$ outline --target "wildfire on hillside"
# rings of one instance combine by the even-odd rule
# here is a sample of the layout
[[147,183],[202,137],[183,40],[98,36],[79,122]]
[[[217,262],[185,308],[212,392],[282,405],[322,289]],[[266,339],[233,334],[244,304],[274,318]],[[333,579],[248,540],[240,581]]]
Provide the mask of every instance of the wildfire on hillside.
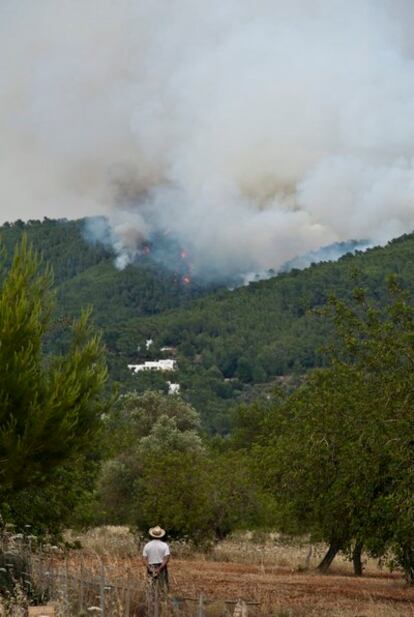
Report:
[[137,258],[148,258],[156,263],[168,264],[169,268],[174,274],[174,278],[177,284],[187,286],[192,285],[193,270],[193,266],[190,260],[190,253],[188,249],[183,247],[171,240],[167,239],[169,233],[167,229],[162,235],[155,236],[150,239],[143,241],[137,249]]
[[180,250],[180,257],[181,259],[185,264],[187,270],[181,277],[181,284],[186,285],[190,285],[192,281],[191,276],[192,266],[189,260],[189,253],[187,249],[183,248],[181,249]]

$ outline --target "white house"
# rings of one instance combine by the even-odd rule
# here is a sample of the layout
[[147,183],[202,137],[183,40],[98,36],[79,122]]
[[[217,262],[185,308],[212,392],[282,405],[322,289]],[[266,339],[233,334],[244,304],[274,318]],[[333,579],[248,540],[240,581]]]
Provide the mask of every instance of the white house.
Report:
[[172,371],[176,370],[177,366],[176,360],[172,359],[160,359],[162,360],[148,361],[142,364],[128,364],[128,368],[135,373],[142,371]]
[[172,395],[177,394],[179,394],[180,390],[180,384],[178,383],[173,383],[169,381],[167,381],[167,383],[169,387],[168,394]]

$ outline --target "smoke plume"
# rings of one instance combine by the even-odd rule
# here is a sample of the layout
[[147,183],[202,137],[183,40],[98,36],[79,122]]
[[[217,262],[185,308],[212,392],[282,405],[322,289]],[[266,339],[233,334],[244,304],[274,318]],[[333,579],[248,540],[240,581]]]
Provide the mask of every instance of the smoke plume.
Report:
[[[412,0],[166,0],[2,0],[0,6],[0,205],[2,219],[107,215],[111,229],[103,234],[114,244],[120,268],[133,260],[141,243],[155,234],[168,233],[191,253],[194,272],[240,273],[273,268],[326,244],[361,238],[380,243],[414,228],[414,41],[412,34],[414,11]],[[102,232],[101,218],[88,229],[98,238]]]

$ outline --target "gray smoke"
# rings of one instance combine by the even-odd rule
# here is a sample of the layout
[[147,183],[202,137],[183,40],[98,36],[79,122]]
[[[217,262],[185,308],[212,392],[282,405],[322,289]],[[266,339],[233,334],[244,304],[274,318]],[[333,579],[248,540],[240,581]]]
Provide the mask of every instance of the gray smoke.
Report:
[[[76,216],[106,214],[111,226],[109,237],[117,253],[120,268],[133,260],[142,241],[155,233],[169,233],[191,252],[194,271],[247,272],[279,267],[285,262],[326,245],[356,237],[380,243],[414,228],[414,40],[412,36],[414,13],[413,0],[202,0],[0,0],[0,171],[1,219]],[[99,220],[88,229],[99,238]]]

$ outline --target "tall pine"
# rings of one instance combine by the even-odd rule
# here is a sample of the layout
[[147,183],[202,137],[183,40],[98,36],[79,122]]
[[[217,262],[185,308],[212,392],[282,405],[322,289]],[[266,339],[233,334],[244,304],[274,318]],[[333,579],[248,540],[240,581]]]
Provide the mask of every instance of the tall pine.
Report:
[[105,405],[103,389],[107,376],[101,339],[91,331],[88,310],[72,324],[70,342],[65,353],[58,356],[47,355],[44,351],[45,339],[53,327],[54,297],[52,288],[53,280],[51,271],[43,265],[40,257],[28,244],[25,237],[15,250],[11,266],[7,268],[5,258],[0,265],[0,487],[2,499],[15,491],[46,483],[49,475],[59,465],[87,450],[91,438],[98,428]]

